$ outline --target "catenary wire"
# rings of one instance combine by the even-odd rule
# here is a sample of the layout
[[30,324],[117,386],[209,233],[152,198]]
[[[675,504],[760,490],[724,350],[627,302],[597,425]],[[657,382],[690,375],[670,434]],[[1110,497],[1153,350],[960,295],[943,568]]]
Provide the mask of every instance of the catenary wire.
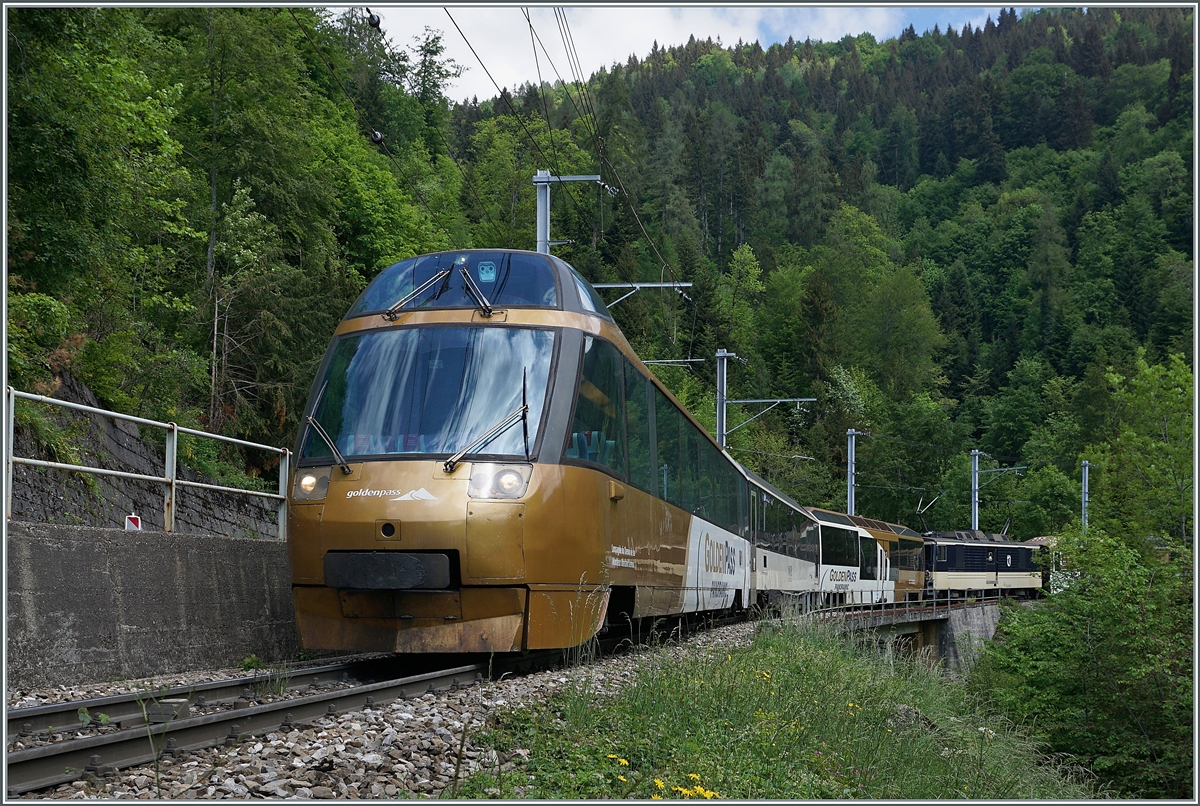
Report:
[[[507,94],[503,92],[483,61],[450,12],[448,8],[443,7],[443,9],[484,71],[495,87],[499,96],[505,100],[513,117],[524,132],[530,144],[547,164],[553,165],[553,163],[538,144],[535,139],[518,114]],[[587,215],[569,189],[566,195],[571,201],[582,218],[586,219]]]

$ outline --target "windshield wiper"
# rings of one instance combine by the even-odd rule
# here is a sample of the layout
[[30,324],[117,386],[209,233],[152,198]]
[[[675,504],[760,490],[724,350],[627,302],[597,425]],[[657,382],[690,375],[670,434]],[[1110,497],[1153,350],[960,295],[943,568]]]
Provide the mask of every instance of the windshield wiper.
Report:
[[[451,273],[451,269],[447,268],[440,271],[416,289],[395,303],[386,311],[382,315],[386,320],[393,321],[398,317],[401,310],[405,305],[438,282],[447,279]],[[438,297],[446,290],[444,288],[439,290]]]
[[527,369],[523,366],[522,393],[522,403],[526,412],[522,417],[524,448],[526,461],[528,462],[530,457],[529,452],[528,418],[527,415],[528,409],[526,389],[526,381]]
[[[306,419],[308,426],[300,442],[302,449],[306,442],[308,435],[308,428],[315,427],[323,440],[332,451],[338,462],[344,474],[350,474],[352,471],[328,435],[310,414]],[[328,379],[322,386],[311,407],[312,413],[317,411],[328,385]]]
[[490,318],[494,312],[491,304],[477,286],[467,270],[460,266],[459,271],[465,282],[464,287],[475,300],[481,311],[483,317]]
[[[520,406],[472,443],[455,454],[445,461],[443,466],[445,473],[451,473],[464,456],[480,447],[509,428],[518,420],[526,421],[528,406],[525,400],[523,375],[523,401]],[[528,460],[528,435],[526,423],[525,430],[526,459]]]
[[351,468],[328,434],[320,424],[309,414],[306,418],[308,423],[318,434],[330,449],[343,473],[348,475],[353,472]]

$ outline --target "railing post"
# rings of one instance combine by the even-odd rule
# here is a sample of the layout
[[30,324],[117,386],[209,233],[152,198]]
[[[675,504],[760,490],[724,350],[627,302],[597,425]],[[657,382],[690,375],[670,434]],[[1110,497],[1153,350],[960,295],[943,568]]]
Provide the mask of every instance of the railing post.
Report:
[[14,413],[15,395],[13,387],[9,386],[6,389],[5,401],[6,409],[6,424],[4,442],[4,482],[5,516],[7,520],[11,520],[12,512],[14,435],[15,417]]
[[178,439],[177,425],[173,422],[169,422],[166,427],[165,448],[165,474],[164,531],[172,534],[175,530],[177,447]]
[[287,514],[287,503],[288,483],[290,471],[290,450],[284,449],[280,456],[279,473],[279,494],[285,497],[279,502],[278,511],[278,539],[285,542],[287,538],[286,526]]

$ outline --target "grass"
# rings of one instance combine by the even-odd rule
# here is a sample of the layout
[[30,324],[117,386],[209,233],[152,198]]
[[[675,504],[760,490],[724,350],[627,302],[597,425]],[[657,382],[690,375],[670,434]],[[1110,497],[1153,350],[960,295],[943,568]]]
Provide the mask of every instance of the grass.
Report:
[[1018,730],[975,707],[962,685],[943,676],[929,656],[905,655],[867,637],[846,636],[804,620],[759,623],[751,647],[694,651],[682,662],[677,653],[653,652],[641,654],[636,682],[609,696],[599,696],[585,669],[577,671],[568,690],[544,702],[506,711],[475,743],[518,761],[526,748],[529,760],[502,773],[498,767],[465,780],[456,795],[475,798],[812,799],[835,798],[878,799],[1078,799],[1104,796],[1089,773],[1059,757],[1051,757]]

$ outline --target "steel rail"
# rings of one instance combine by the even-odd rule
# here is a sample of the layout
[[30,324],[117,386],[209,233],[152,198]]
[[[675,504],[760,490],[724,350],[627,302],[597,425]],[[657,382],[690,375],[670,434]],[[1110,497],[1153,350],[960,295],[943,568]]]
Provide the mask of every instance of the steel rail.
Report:
[[6,792],[11,796],[72,781],[88,773],[105,775],[118,769],[151,762],[164,753],[174,755],[224,744],[232,746],[251,736],[270,732],[286,726],[349,710],[378,705],[395,699],[415,697],[430,691],[447,690],[462,685],[472,685],[489,672],[489,664],[481,663],[254,706],[126,729],[115,732],[8,753],[6,757]]
[[[253,689],[272,680],[270,671],[259,674],[179,686],[21,708],[7,709],[6,714],[7,733],[8,737],[64,730],[75,730],[80,727],[79,708],[86,708],[91,717],[91,725],[97,725],[99,714],[104,713],[113,725],[144,721],[143,706],[152,701],[186,698],[195,706],[195,696],[203,696],[208,703],[233,700],[242,695],[247,688]],[[344,672],[354,677],[356,672],[377,660],[357,660],[287,671],[288,691],[311,685],[315,679],[336,679]]]

